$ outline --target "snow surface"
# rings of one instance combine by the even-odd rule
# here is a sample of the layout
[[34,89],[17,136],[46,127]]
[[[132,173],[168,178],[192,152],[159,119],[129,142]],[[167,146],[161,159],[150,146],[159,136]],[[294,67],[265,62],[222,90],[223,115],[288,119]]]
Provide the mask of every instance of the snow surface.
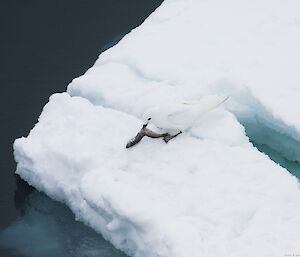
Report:
[[[291,159],[300,161],[299,144],[300,134],[299,103],[300,89],[298,71],[300,64],[300,25],[299,0],[278,1],[236,1],[166,0],[142,25],[123,38],[117,45],[103,53],[93,67],[70,84],[66,93],[53,95],[43,110],[38,122],[27,138],[17,139],[14,144],[17,172],[24,179],[53,198],[67,204],[78,218],[99,232],[116,247],[131,256],[142,257],[158,256],[162,257],[269,256],[281,256],[300,253],[300,193],[298,180],[251,145],[240,122],[260,124],[291,140],[292,144],[259,137],[261,141],[280,148]],[[197,99],[206,94],[219,94],[232,96],[225,109],[220,108],[206,116],[192,129],[166,144],[161,140],[145,138],[136,146],[128,150],[125,146],[128,140],[137,133],[142,124],[141,118],[146,108],[163,103]]]

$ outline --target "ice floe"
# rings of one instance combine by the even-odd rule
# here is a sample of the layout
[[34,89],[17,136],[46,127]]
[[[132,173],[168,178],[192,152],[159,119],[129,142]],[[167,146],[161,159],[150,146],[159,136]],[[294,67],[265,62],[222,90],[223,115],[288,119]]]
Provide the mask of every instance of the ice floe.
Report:
[[[69,206],[78,218],[99,232],[116,247],[131,256],[143,257],[256,256],[281,256],[300,253],[300,193],[298,180],[251,145],[241,123],[258,124],[290,139],[292,143],[273,140],[266,137],[263,130],[253,132],[259,140],[281,150],[291,159],[299,161],[298,143],[300,136],[299,103],[300,90],[298,72],[300,65],[299,1],[230,1],[166,0],[142,25],[127,35],[115,46],[102,53],[93,67],[70,84],[66,93],[53,95],[43,110],[38,122],[28,136],[16,140],[14,146],[18,174],[36,188]],[[126,142],[140,129],[142,115],[147,108],[163,103],[186,100],[196,100],[207,94],[231,95],[226,108],[219,108],[201,119],[193,128],[166,144],[161,140],[145,138],[141,143],[130,149],[125,149]]]

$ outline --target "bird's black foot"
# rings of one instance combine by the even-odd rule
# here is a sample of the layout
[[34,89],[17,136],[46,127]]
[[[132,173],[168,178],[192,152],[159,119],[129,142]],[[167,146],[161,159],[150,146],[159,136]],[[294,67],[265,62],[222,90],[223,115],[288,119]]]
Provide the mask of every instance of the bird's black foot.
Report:
[[164,143],[167,143],[172,139],[176,137],[182,133],[182,131],[180,131],[180,132],[174,135],[166,134],[168,135],[164,136],[164,139],[162,139],[166,142]]

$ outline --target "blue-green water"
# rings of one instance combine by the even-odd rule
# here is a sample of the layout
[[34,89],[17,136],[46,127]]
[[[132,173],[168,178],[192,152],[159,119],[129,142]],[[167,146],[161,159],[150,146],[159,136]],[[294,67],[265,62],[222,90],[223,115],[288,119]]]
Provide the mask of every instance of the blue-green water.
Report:
[[111,244],[104,240],[102,236],[98,234],[93,230],[82,223],[76,220],[73,214],[65,205],[52,200],[44,194],[32,189],[32,192],[27,196],[26,200],[21,208],[23,215],[12,225],[1,231],[0,236],[0,246],[6,249],[11,249],[11,253],[20,256],[43,257],[58,257],[62,256],[83,257],[125,257],[126,255],[114,248]]
[[291,161],[286,158],[282,156],[282,154],[274,150],[268,146],[266,145],[261,145],[257,144],[254,142],[252,142],[255,147],[260,151],[264,153],[269,156],[270,159],[277,163],[281,166],[285,168],[293,175],[300,179],[300,164],[296,161]]
[[264,153],[269,156],[269,158],[281,166],[285,168],[293,175],[300,179],[300,165],[297,159],[297,154],[294,152],[300,149],[300,143],[296,140],[288,135],[277,131],[267,126],[263,123],[259,122],[255,119],[249,121],[245,121],[241,119],[240,122],[244,125],[246,133],[253,145],[260,151]]

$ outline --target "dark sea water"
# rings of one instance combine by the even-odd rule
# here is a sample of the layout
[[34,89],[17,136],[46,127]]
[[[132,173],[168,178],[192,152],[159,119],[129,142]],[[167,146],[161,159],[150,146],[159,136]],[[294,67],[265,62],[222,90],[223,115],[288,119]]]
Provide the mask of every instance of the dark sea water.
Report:
[[80,222],[76,222],[73,215],[64,205],[54,202],[43,194],[36,191],[14,175],[15,163],[13,158],[12,145],[15,138],[26,136],[36,122],[41,111],[51,94],[64,91],[69,82],[74,78],[84,73],[95,61],[100,53],[117,42],[128,32],[142,23],[144,19],[160,5],[163,0],[0,0],[0,130],[0,257],[23,256],[41,257],[46,256],[98,256],[102,257],[115,256],[124,256],[100,236]]

